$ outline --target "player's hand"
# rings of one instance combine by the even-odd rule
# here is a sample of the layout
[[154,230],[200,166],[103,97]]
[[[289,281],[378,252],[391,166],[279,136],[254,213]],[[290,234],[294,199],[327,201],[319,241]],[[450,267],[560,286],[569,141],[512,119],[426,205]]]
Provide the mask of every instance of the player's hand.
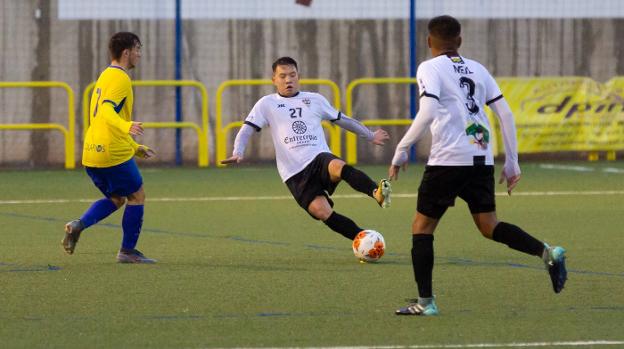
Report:
[[131,135],[135,136],[139,136],[143,135],[143,131],[144,131],[142,124],[142,122],[132,122],[132,124],[130,128],[128,133]]
[[236,164],[242,162],[243,158],[242,156],[234,155],[222,161],[221,160],[221,164]]
[[507,161],[507,158],[505,162],[502,169],[500,178],[499,183],[500,184],[506,181],[508,195],[511,195],[512,190],[513,190],[519,181],[521,172],[519,165],[517,161]]
[[399,176],[400,168],[402,168],[404,172],[405,171],[406,171],[408,165],[407,162],[400,166],[392,165],[391,165],[388,170],[388,177],[390,181],[394,180],[398,180]]
[[388,133],[384,130],[383,129],[379,129],[374,132],[374,134],[373,138],[371,142],[376,145],[384,145],[386,140],[390,138]]
[[506,182],[508,195],[511,195],[512,191],[520,180],[520,174],[511,176],[507,176],[504,170],[503,172],[502,170],[501,175],[499,180],[499,184],[502,184],[505,180]]
[[135,154],[135,156],[140,157],[138,158],[148,159],[155,156],[156,155],[155,151],[148,147],[144,145],[139,145]]

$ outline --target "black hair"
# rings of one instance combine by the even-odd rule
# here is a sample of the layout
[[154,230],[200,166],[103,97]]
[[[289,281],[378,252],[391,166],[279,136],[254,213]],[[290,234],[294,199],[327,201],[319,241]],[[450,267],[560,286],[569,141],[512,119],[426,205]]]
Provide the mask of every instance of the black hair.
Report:
[[286,57],[281,57],[276,60],[272,65],[272,69],[273,73],[275,73],[278,65],[293,65],[298,72],[298,68],[297,63],[293,58],[285,56]]
[[114,34],[111,38],[109,42],[109,51],[110,55],[113,60],[118,60],[121,56],[125,49],[132,49],[137,45],[141,45],[140,39],[136,34],[129,32],[119,32]]
[[442,15],[431,19],[428,24],[428,30],[430,35],[441,40],[446,41],[450,41],[455,39],[460,36],[461,32],[461,26],[458,20],[451,16],[447,15]]

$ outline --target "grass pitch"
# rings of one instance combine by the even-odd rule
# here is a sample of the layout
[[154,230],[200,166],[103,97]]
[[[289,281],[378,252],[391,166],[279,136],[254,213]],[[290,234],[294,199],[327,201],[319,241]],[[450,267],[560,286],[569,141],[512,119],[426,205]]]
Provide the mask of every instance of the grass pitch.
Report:
[[[336,211],[353,218],[360,226],[383,232],[387,245],[386,255],[377,264],[360,264],[353,256],[349,242],[299,209],[272,166],[219,169],[143,169],[147,199],[143,231],[138,248],[160,262],[154,265],[118,265],[114,259],[121,240],[121,211],[84,232],[73,256],[64,255],[60,245],[64,223],[79,216],[99,194],[83,171],[0,171],[0,348],[205,348],[214,347],[441,346],[467,347],[491,343],[536,343],[587,342],[586,347],[598,346],[603,341],[624,342],[624,294],[623,239],[624,162],[571,165],[523,164],[523,178],[513,196],[497,195],[498,218],[518,225],[548,243],[563,245],[568,251],[569,280],[562,294],[554,294],[541,261],[480,237],[462,200],[444,216],[436,232],[435,249],[434,289],[441,315],[435,318],[397,317],[392,312],[408,298],[417,296],[411,268],[410,229],[422,166],[413,166],[394,183],[393,206],[386,211],[342,182],[334,198]],[[385,166],[364,166],[364,170],[375,179],[385,176]]]

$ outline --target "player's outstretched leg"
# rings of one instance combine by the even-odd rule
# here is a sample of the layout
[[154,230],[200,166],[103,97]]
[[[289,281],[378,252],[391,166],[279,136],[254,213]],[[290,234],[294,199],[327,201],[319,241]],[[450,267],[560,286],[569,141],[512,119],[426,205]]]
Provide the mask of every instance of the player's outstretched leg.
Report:
[[535,238],[517,226],[504,222],[499,222],[494,229],[492,235],[492,239],[498,242],[506,244],[511,248],[528,254],[537,256],[542,258],[550,275],[554,292],[557,293],[561,292],[567,279],[567,272],[565,264],[565,249],[559,246],[551,247]]
[[370,177],[360,170],[344,163],[340,173],[340,178],[349,184],[354,189],[374,198],[382,208],[389,207],[391,188],[389,181],[382,179],[379,184],[375,183]]
[[[117,204],[112,200],[108,198],[103,198],[93,203],[80,219],[69,222],[65,225],[65,236],[62,240],[61,243],[66,253],[73,254],[81,233],[85,229],[93,225],[107,217],[118,209]],[[124,203],[121,201],[120,205]]]
[[559,246],[550,247],[550,246],[546,244],[542,258],[549,273],[553,288],[554,293],[560,293],[564,287],[567,277],[567,272],[565,264],[565,249]]

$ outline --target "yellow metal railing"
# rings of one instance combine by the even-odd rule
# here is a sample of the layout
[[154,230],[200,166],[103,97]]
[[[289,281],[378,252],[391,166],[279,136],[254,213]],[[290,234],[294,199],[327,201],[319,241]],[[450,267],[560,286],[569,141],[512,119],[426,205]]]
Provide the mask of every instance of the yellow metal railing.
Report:
[[[353,91],[355,87],[365,84],[373,84],[377,85],[384,84],[415,84],[419,81],[415,78],[362,78],[351,81],[347,87],[345,99],[346,107],[346,115],[352,116],[353,100]],[[345,161],[349,164],[357,164],[357,137],[354,133],[347,132],[345,137],[346,143],[346,156]],[[397,126],[410,125],[413,121],[410,119],[371,119],[363,121],[363,124],[369,126],[373,125],[380,126]]]
[[[208,148],[208,136],[209,132],[208,113],[208,95],[205,87],[201,82],[190,80],[137,80],[132,82],[133,86],[168,86],[172,87],[181,86],[185,86],[196,87],[200,91],[202,99],[201,110],[201,126],[192,122],[143,122],[144,128],[190,128],[196,131],[198,138],[198,167],[206,167],[209,165]],[[86,131],[89,124],[89,109],[91,92],[95,85],[95,81],[86,87],[83,93],[83,100],[82,104],[83,112],[83,136]]]
[[67,92],[68,98],[68,124],[67,128],[60,124],[52,123],[35,123],[13,124],[0,124],[0,130],[57,130],[63,133],[65,145],[65,169],[75,169],[75,129],[74,92],[67,83],[55,81],[31,81],[27,82],[23,82],[0,82],[0,88],[53,88],[57,87],[62,88]]
[[[215,162],[217,166],[224,166],[219,162],[227,158],[227,140],[228,132],[233,129],[242,126],[243,122],[239,121],[231,122],[222,127],[223,101],[223,93],[226,88],[233,86],[245,86],[268,85],[273,85],[272,81],[267,79],[250,79],[246,80],[228,80],[221,83],[217,90],[215,102],[215,120],[216,148],[216,158]],[[334,101],[334,106],[338,111],[340,108],[340,90],[335,82],[330,80],[322,79],[300,79],[300,85],[320,85],[329,86],[332,90]],[[340,156],[341,149],[340,128],[328,122],[323,122],[322,125],[328,130],[330,137],[330,149],[335,155]]]

